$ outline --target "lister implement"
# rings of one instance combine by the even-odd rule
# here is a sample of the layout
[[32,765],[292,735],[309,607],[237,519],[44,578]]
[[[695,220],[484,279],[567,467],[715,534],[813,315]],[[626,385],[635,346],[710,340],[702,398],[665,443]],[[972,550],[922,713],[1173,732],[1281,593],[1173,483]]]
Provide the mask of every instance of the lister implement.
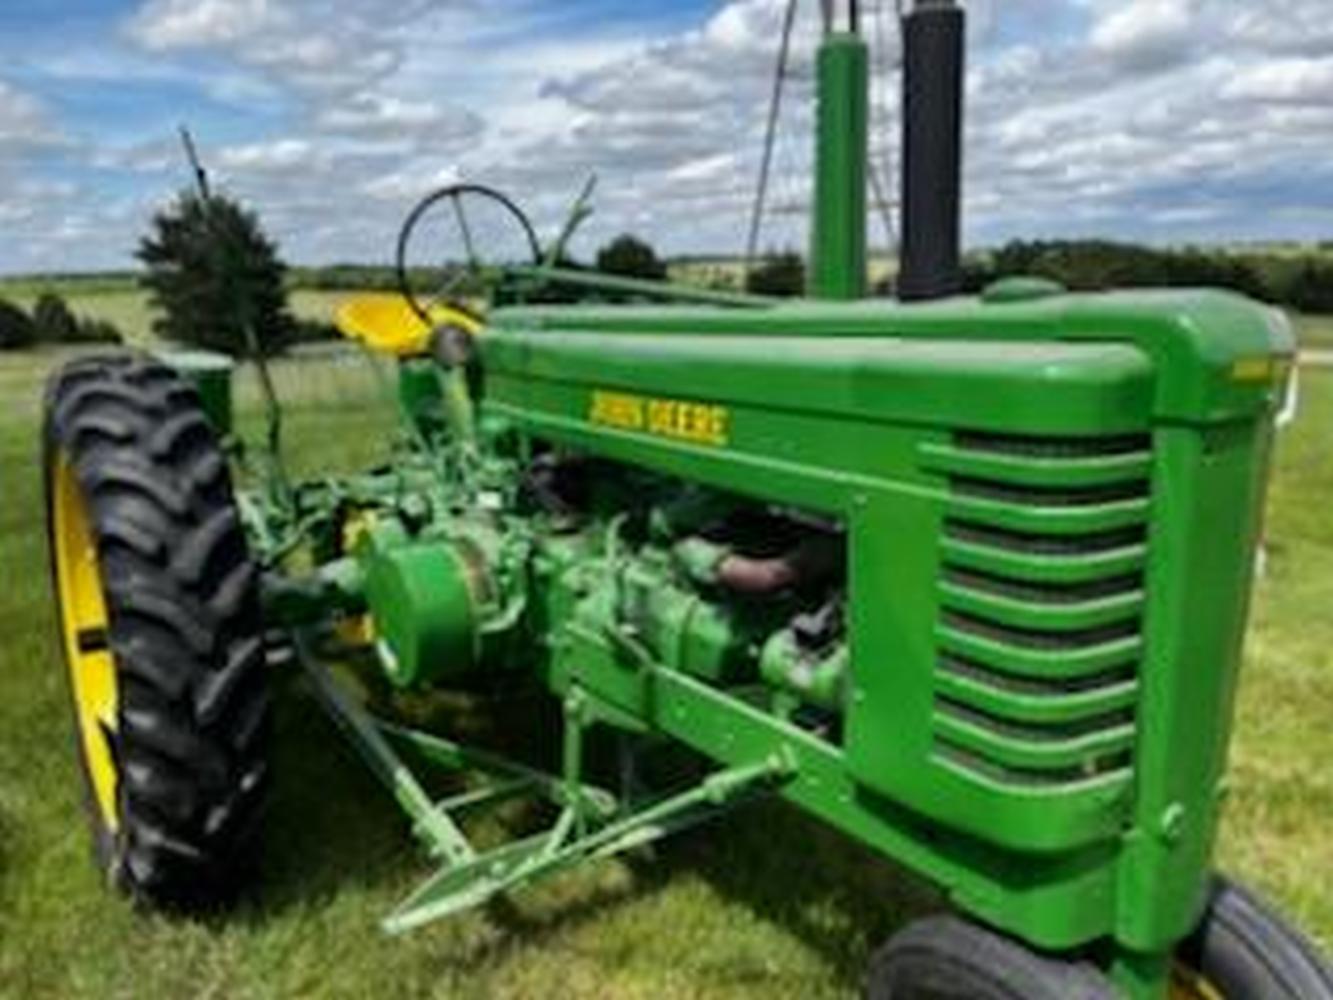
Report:
[[[450,188],[426,201],[404,227],[400,260],[426,214],[487,202],[511,220],[533,260],[500,270],[455,266],[444,294],[423,300],[404,266],[404,295],[361,298],[343,312],[345,331],[395,359],[403,433],[392,465],[306,481],[284,473],[275,429],[264,478],[234,487],[228,369],[202,358],[126,356],[75,361],[52,380],[46,429],[49,525],[61,624],[99,860],[115,884],[147,904],[186,909],[225,902],[252,866],[267,782],[268,685],[283,645],[321,705],[392,794],[438,867],[384,924],[406,932],[577,865],[640,847],[758,796],[776,796],[941,887],[955,913],[909,924],[872,957],[866,989],[875,998],[1311,1000],[1333,997],[1329,968],[1308,942],[1211,866],[1275,407],[1283,395],[1295,345],[1280,316],[1237,295],[1206,291],[1073,295],[1042,281],[1008,280],[973,298],[956,297],[963,14],[952,2],[919,2],[905,14],[904,244],[898,303],[866,300],[866,60],[855,10],[831,9],[817,70],[821,98],[809,300],[785,303],[560,271],[513,204],[480,187]],[[555,760],[520,759],[384,712],[403,696],[359,697],[377,684],[389,692],[526,692],[548,701],[560,735]],[[476,814],[518,798],[546,802],[545,821],[483,847],[470,832]],[[440,798],[427,771],[454,775]],[[598,741],[620,754],[599,764]]]

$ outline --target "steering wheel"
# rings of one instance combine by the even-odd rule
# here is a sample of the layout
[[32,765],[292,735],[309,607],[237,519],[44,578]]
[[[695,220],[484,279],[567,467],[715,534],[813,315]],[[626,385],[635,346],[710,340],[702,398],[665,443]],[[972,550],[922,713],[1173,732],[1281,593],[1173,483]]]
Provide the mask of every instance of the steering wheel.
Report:
[[[508,197],[496,190],[477,184],[455,184],[436,190],[419,202],[407,217],[399,233],[396,254],[396,275],[399,289],[417,316],[430,326],[434,324],[431,311],[443,303],[480,321],[481,317],[468,302],[485,288],[487,276],[515,263],[540,263],[541,254],[536,234],[528,218]],[[434,266],[414,264],[408,257],[421,232],[431,236]],[[412,276],[426,271],[431,292],[419,293]]]

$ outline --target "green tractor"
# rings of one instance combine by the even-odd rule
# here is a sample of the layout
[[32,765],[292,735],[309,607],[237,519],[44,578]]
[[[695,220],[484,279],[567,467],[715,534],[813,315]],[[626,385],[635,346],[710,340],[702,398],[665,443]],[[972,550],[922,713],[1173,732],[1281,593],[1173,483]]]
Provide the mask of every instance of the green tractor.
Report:
[[[450,188],[423,203],[403,231],[401,263],[421,222],[436,210],[467,228],[463,206],[483,202],[510,218],[532,262],[499,270],[457,266],[429,298],[404,266],[402,294],[352,302],[343,329],[394,360],[402,433],[394,462],[353,475],[297,479],[284,472],[274,416],[267,476],[236,489],[229,367],[196,357],[119,356],[75,361],[51,380],[46,426],[48,520],[65,655],[99,863],[115,886],[151,907],[211,909],[233,898],[253,869],[269,774],[269,675],[291,663],[408,818],[438,867],[383,923],[401,933],[522,888],[543,876],[634,849],[763,796],[777,796],[940,887],[954,913],[912,923],[871,959],[867,993],[873,998],[1328,1000],[1333,971],[1298,932],[1211,867],[1275,411],[1288,383],[1295,345],[1288,326],[1273,310],[1220,291],[1072,295],[1044,281],[1014,280],[959,297],[958,230],[963,13],[953,2],[920,0],[905,15],[904,241],[898,303],[866,299],[867,56],[856,6],[831,11],[817,65],[821,98],[810,292],[807,301],[779,301],[607,278],[558,268],[559,245],[544,257],[517,207],[485,188]],[[349,671],[370,672],[355,689],[524,691],[546,701],[559,730],[550,766],[384,713],[397,697],[354,695]],[[481,845],[468,835],[476,813],[517,798],[547,803],[543,825]],[[454,774],[453,793],[429,793],[426,771]]]

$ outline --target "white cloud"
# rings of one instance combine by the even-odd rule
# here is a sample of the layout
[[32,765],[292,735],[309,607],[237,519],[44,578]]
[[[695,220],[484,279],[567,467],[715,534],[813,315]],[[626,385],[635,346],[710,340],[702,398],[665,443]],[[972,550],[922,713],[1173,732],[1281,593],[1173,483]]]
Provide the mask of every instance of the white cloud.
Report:
[[60,131],[52,121],[48,112],[35,97],[0,79],[0,151],[13,151],[51,145],[60,142],[63,138]]
[[458,183],[464,179],[453,166],[433,169],[428,165],[400,170],[379,176],[365,182],[359,192],[379,201],[399,202],[419,199],[426,193],[441,187]]
[[1224,88],[1223,95],[1227,97],[1261,101],[1333,107],[1333,55],[1320,58],[1293,57],[1263,61],[1241,71]]
[[[196,136],[220,184],[253,204],[293,259],[383,259],[405,208],[432,187],[464,178],[508,189],[546,232],[556,228],[588,173],[601,175],[596,212],[578,251],[624,229],[638,229],[668,251],[737,251],[743,242],[785,0],[722,0],[698,23],[671,28],[664,9],[650,25],[628,15],[594,26],[553,0],[143,0],[116,44],[86,58],[73,51],[37,66],[50,85],[118,78],[200,89],[256,123],[247,133],[236,116],[214,135],[207,120],[196,121]],[[1333,22],[1325,0],[971,0],[967,221],[973,240],[1081,232],[1169,238],[1308,232],[1333,216],[1333,166],[1326,153],[1333,134]],[[819,5],[805,4],[798,27],[771,198],[778,209],[764,235],[764,244],[803,244],[809,190],[812,63]],[[88,254],[123,257],[153,200],[144,194],[101,200],[86,186],[49,206],[6,196],[0,216],[18,240],[42,242],[50,232],[83,233]],[[77,162],[140,192],[161,193],[186,180],[174,136],[127,135],[80,148]],[[0,83],[0,170],[61,140],[53,115],[30,95]],[[896,82],[882,78],[876,85],[876,160],[891,161],[897,144]],[[896,32],[880,33],[872,17],[868,32],[896,57]]]
[[1333,49],[1333,22],[1327,0],[1268,0],[1264,2],[1236,3],[1232,0],[1213,0],[1213,6],[1208,12],[1210,19],[1222,22],[1226,36],[1232,44],[1260,49],[1272,54],[1323,55]]
[[298,139],[282,139],[274,141],[224,147],[218,155],[218,162],[225,170],[248,172],[285,172],[295,170],[309,170],[319,165],[320,155],[308,140]]
[[343,135],[391,138],[428,133],[438,140],[449,140],[474,137],[483,129],[479,116],[462,108],[442,105],[434,101],[408,99],[380,94],[363,93],[326,108],[317,115],[316,124],[323,129]]
[[168,50],[185,47],[205,47],[231,44],[248,39],[285,22],[279,3],[268,0],[151,0],[131,20],[131,31],[140,42],[151,49]]
[[669,180],[679,182],[712,182],[730,177],[736,170],[738,163],[737,155],[729,152],[702,157],[688,162],[670,171],[667,176]]
[[168,53],[184,50],[209,50],[228,53],[238,62],[261,70],[278,80],[308,92],[347,91],[390,75],[401,63],[406,42],[397,32],[440,3],[435,0],[402,0],[393,4],[368,3],[363,0],[148,0],[125,24],[130,39],[151,52]]
[[1154,69],[1178,63],[1186,59],[1198,32],[1193,0],[1131,0],[1113,8],[1094,25],[1090,41],[1093,49],[1132,69],[1141,70]]
[[157,175],[180,173],[182,177],[187,167],[185,154],[180,137],[174,133],[168,133],[143,140],[117,145],[107,144],[91,147],[87,161],[88,165],[99,170],[122,174],[141,175],[154,178],[144,183],[161,184],[161,179]]

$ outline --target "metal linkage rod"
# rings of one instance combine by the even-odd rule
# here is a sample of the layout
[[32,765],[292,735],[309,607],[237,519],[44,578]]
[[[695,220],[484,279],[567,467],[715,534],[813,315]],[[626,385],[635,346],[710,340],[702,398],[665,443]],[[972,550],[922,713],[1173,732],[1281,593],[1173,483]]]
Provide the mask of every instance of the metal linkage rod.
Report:
[[405,812],[412,818],[415,832],[452,865],[464,864],[476,856],[466,837],[443,810],[439,809],[408,767],[393,750],[372,719],[343,692],[313,651],[310,640],[302,631],[293,632],[293,643],[298,660],[320,705],[331,719],[350,739],[357,752],[375,775],[393,795]]
[[536,285],[550,284],[587,289],[649,300],[752,309],[769,308],[776,304],[776,299],[760,295],[717,291],[655,280],[640,279],[547,266],[510,266],[506,273],[515,278],[529,280]]
[[679,830],[715,817],[744,796],[771,785],[784,776],[784,762],[775,757],[718,771],[697,785],[581,835],[571,835],[575,830],[578,810],[569,806],[549,830],[503,846],[462,865],[442,869],[415,892],[382,923],[388,933],[399,934],[484,903],[500,894],[587,859],[606,857],[656,841]]

